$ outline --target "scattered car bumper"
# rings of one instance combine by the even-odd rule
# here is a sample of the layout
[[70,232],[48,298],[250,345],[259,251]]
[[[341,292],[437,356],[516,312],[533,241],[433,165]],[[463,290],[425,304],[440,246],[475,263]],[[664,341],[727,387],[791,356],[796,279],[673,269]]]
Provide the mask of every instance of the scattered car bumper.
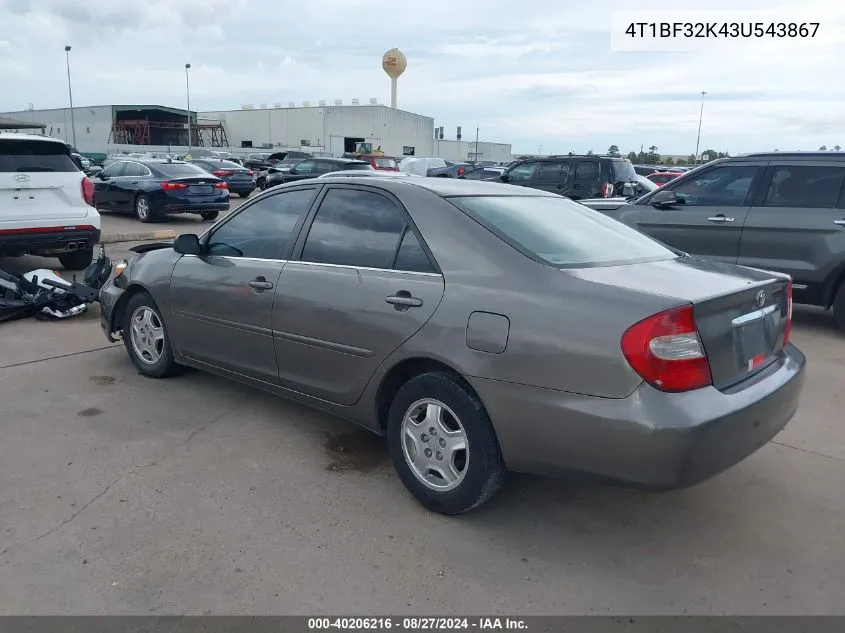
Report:
[[489,411],[507,464],[510,470],[550,476],[580,474],[649,489],[672,489],[695,485],[740,462],[763,446],[785,427],[796,411],[805,376],[805,357],[796,347],[788,345],[777,361],[754,377],[738,391],[724,393],[710,387],[683,393],[664,393],[644,383],[629,397],[622,399],[600,398],[477,378],[470,381]]
[[30,253],[60,253],[91,248],[100,242],[101,230],[93,226],[79,225],[77,226],[48,228],[44,229],[25,229],[0,231],[0,256],[12,256]]

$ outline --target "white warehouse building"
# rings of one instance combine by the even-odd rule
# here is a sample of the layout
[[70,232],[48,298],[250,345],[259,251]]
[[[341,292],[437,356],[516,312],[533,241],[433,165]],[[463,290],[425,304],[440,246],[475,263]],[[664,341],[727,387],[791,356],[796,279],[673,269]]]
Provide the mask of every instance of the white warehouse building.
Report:
[[[390,156],[440,157],[451,161],[474,160],[511,161],[511,145],[440,138],[443,128],[435,130],[433,118],[373,103],[358,105],[353,99],[353,105],[310,105],[282,107],[260,107],[244,106],[239,110],[190,112],[191,147],[223,147],[236,154],[258,149],[302,149],[318,156],[340,156],[355,149],[356,142],[368,142]],[[73,143],[80,152],[90,155],[103,155],[118,151],[185,151],[188,147],[189,114],[186,110],[155,105],[74,106],[72,116],[69,108],[0,113],[0,117],[33,122],[44,127],[45,133]]]

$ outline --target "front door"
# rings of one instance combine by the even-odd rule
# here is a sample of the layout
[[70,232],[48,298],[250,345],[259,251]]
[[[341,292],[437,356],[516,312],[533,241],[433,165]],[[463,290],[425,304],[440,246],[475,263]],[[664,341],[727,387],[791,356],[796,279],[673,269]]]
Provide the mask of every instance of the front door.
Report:
[[124,171],[126,164],[125,162],[118,162],[108,165],[95,180],[95,203],[96,207],[108,210],[114,209],[114,195],[115,189],[114,182]]
[[380,364],[428,321],[443,296],[443,278],[436,270],[406,212],[393,197],[372,188],[336,185],[328,188],[302,246],[299,261],[289,261],[282,273],[273,314],[273,324],[281,385],[341,405],[351,405],[358,399]]
[[313,199],[316,187],[281,191],[249,204],[211,232],[205,242],[205,253],[198,256],[183,256],[174,267],[171,284],[171,328],[174,343],[187,358],[273,384],[278,381],[278,370],[273,346],[272,315],[275,294],[288,252]]
[[663,188],[674,191],[680,203],[670,208],[656,208],[648,204],[637,205],[620,214],[620,219],[662,242],[690,254],[735,264],[739,253],[740,238],[751,204],[751,198],[764,169],[760,166],[740,164],[733,164],[715,167],[676,185],[670,184]]

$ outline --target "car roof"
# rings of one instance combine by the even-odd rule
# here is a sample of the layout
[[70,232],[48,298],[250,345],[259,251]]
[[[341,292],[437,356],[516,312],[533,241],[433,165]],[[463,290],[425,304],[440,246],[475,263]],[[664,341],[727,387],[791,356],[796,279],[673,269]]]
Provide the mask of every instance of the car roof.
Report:
[[[69,146],[64,140],[58,138],[37,134],[6,132],[0,132],[0,140],[17,140],[47,142],[52,142],[61,143],[62,145]],[[2,119],[0,119],[0,125],[2,125]]]
[[369,165],[369,162],[362,160],[345,158],[323,157],[312,157],[313,160],[320,161],[328,161],[337,163],[350,164],[365,164]]
[[812,160],[816,161],[821,160],[830,160],[841,161],[845,160],[845,152],[827,151],[810,151],[804,152],[798,151],[796,152],[767,152],[743,154],[732,157],[728,157],[721,160],[742,159],[757,159],[761,158],[780,159],[795,159]]
[[396,178],[386,177],[382,178],[370,176],[368,177],[343,177],[343,184],[377,185],[391,191],[400,191],[404,187],[418,187],[426,189],[441,197],[482,196],[555,197],[560,196],[544,191],[531,188],[479,180],[464,180],[449,178],[421,177],[417,178]]

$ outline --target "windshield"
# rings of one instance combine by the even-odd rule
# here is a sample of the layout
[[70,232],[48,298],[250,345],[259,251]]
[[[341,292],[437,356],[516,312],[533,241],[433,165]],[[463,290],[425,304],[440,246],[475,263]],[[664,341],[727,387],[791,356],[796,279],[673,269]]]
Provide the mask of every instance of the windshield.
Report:
[[450,197],[450,202],[514,247],[533,258],[557,267],[576,267],[605,266],[676,258],[673,252],[645,235],[615,220],[563,197],[517,196]]
[[636,180],[636,171],[628,159],[613,159],[611,162],[612,175],[615,182],[632,182]]

